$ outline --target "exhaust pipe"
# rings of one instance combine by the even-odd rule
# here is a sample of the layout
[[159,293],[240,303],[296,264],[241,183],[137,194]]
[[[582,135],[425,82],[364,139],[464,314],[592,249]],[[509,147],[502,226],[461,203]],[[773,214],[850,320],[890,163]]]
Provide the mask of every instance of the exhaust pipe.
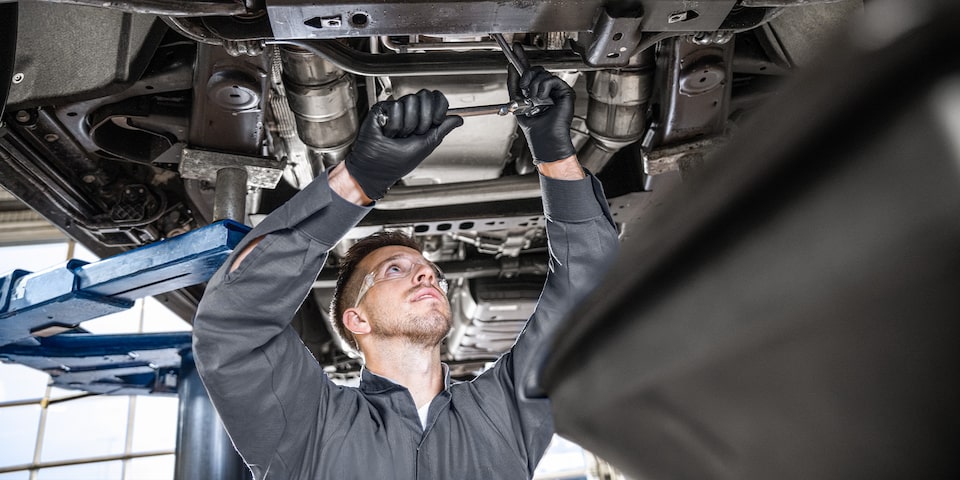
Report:
[[589,94],[588,113],[586,121],[591,137],[578,154],[582,165],[595,173],[601,171],[610,159],[621,149],[640,140],[646,128],[645,117],[645,109],[650,97],[653,74],[653,68],[643,68],[638,70],[605,70],[587,73],[587,86]]
[[320,157],[323,165],[332,166],[344,158],[354,139],[359,125],[356,107],[356,95],[353,77],[335,65],[303,49],[286,45],[280,48],[284,84],[290,108],[293,112],[299,136],[309,148],[312,157]]

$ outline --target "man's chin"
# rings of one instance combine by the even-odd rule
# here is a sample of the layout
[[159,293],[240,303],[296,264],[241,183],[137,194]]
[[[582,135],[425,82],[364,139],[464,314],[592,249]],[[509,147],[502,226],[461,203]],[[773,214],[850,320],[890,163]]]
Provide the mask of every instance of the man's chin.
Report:
[[419,343],[426,346],[435,346],[440,344],[446,337],[449,333],[451,328],[451,321],[449,315],[441,315],[437,314],[433,319],[422,319],[421,328],[419,332],[411,332],[413,337],[419,337]]
[[448,313],[441,311],[434,310],[429,313],[420,315],[409,319],[404,328],[394,331],[379,328],[374,332],[384,337],[404,337],[410,344],[431,347],[439,345],[447,336],[451,328],[451,318]]

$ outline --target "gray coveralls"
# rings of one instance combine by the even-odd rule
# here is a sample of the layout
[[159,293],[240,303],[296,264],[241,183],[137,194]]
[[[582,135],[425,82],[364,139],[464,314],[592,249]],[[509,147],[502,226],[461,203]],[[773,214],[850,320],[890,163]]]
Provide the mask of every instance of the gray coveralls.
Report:
[[233,442],[257,479],[530,479],[554,432],[549,399],[527,397],[524,386],[533,381],[535,365],[565,314],[592,289],[615,258],[618,247],[617,234],[599,182],[593,176],[574,182],[541,177],[550,253],[550,270],[536,309],[516,343],[494,366],[471,382],[451,384],[447,374],[445,388],[430,404],[426,429],[422,427],[411,395],[405,387],[363,370],[359,389],[333,384],[289,324],[306,297],[331,248],[371,209],[344,201],[329,188],[325,173],[259,224],[234,251],[240,253],[251,239],[266,235],[235,271],[227,273],[232,256],[209,282],[194,323],[194,352],[199,372]]

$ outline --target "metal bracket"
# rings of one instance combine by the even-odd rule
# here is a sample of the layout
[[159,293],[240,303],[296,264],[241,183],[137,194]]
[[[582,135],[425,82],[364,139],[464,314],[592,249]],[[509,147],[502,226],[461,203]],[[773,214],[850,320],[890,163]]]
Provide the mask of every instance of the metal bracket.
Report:
[[641,42],[641,31],[640,26],[643,19],[642,10],[626,16],[612,16],[606,7],[601,12],[592,32],[581,33],[578,41],[574,43],[574,48],[583,58],[585,63],[591,66],[614,67],[622,67],[628,64],[631,56]]
[[732,74],[733,42],[722,44],[697,45],[691,37],[667,39],[663,44],[658,62],[664,74],[658,81],[659,96],[655,101],[659,106],[660,118],[656,119],[652,134],[644,142],[644,147],[648,149],[690,141],[700,138],[722,134],[726,124],[733,83]]
[[276,187],[282,175],[285,161],[270,158],[224,153],[188,148],[184,148],[181,157],[180,174],[183,179],[194,179],[215,182],[217,178],[217,172],[224,168],[240,168],[247,170],[247,185],[251,187],[272,189]]

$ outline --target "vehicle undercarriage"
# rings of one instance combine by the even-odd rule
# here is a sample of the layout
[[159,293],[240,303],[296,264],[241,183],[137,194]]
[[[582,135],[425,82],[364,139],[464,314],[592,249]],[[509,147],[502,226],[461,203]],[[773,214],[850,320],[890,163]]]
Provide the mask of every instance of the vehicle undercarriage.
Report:
[[[253,225],[349,152],[359,122],[373,103],[427,88],[443,91],[454,108],[507,102],[506,60],[489,33],[499,33],[523,45],[532,64],[544,66],[574,86],[578,96],[573,138],[582,164],[600,177],[622,236],[644,235],[630,227],[705,161],[737,161],[710,158],[743,119],[778,90],[784,78],[810,61],[820,43],[864,5],[862,1],[801,0],[469,1],[348,3],[292,0],[234,2],[139,0],[59,0],[0,4],[18,8],[3,55],[14,60],[3,73],[11,82],[0,129],[0,185],[89,249],[103,257],[177,236],[225,217]],[[456,376],[467,378],[510,347],[535,305],[548,264],[537,174],[513,116],[470,117],[430,158],[397,185],[332,253],[295,323],[305,343],[332,375],[353,376],[361,365],[333,336],[327,315],[338,260],[353,241],[380,229],[401,229],[417,237],[450,279],[454,326],[444,353]],[[162,295],[166,305],[188,320],[203,292],[199,285]]]

